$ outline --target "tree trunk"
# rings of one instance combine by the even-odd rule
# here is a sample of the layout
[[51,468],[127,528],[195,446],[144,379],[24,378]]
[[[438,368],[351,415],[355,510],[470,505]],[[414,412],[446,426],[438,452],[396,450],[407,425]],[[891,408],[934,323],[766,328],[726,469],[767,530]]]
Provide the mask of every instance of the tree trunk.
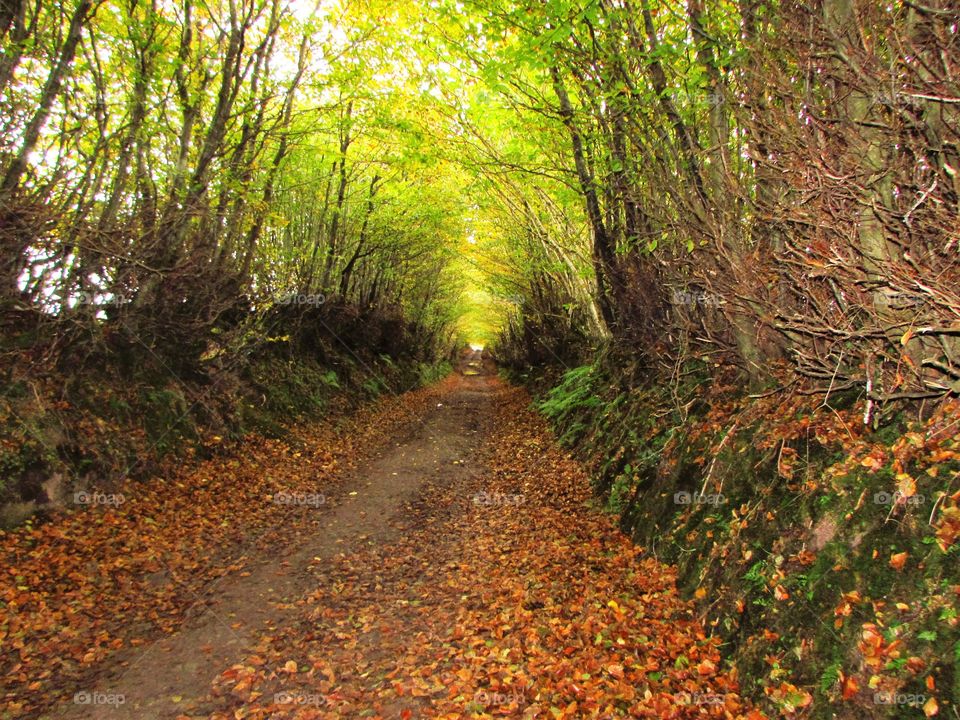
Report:
[[611,282],[611,293],[614,299],[622,296],[619,274],[616,267],[616,249],[605,225],[594,179],[587,165],[582,137],[576,125],[574,112],[557,66],[553,65],[550,70],[554,90],[558,99],[560,117],[569,132],[577,175],[586,205],[587,215],[591,225],[593,240],[593,265],[597,283],[598,297],[601,313],[608,328],[616,334],[617,316],[612,299],[606,295],[606,281]]
[[339,250],[339,227],[343,211],[348,180],[346,165],[347,154],[351,141],[351,123],[353,104],[352,100],[347,103],[341,129],[340,137],[339,182],[337,196],[328,237],[328,250],[325,260],[324,269],[321,282],[321,288],[325,293],[329,288],[332,274]]
[[355,265],[357,261],[361,256],[367,237],[367,232],[369,220],[374,210],[374,198],[376,191],[376,185],[380,178],[375,174],[371,180],[368,193],[368,200],[365,215],[354,252],[345,267],[341,275],[339,290],[339,296],[346,299],[349,288],[351,276]]
[[52,105],[61,92],[63,81],[69,68],[73,62],[82,33],[84,24],[88,21],[93,4],[93,0],[79,0],[71,18],[67,33],[56,62],[49,74],[41,93],[37,109],[24,130],[21,145],[13,160],[5,170],[0,186],[0,204],[11,197],[17,189],[23,176],[27,169],[29,157],[36,147],[43,127],[48,119]]

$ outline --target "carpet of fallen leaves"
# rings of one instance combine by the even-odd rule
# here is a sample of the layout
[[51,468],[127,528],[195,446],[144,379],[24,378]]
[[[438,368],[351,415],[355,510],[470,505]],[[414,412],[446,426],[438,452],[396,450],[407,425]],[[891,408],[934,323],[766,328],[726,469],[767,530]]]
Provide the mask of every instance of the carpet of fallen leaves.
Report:
[[478,471],[463,486],[433,484],[394,521],[404,530],[395,543],[340,555],[334,565],[315,568],[318,589],[302,600],[302,622],[262,637],[254,652],[219,676],[213,686],[218,718],[445,718],[482,717],[565,718],[764,718],[738,695],[737,677],[725,668],[717,646],[694,616],[691,604],[678,597],[671,569],[645,554],[620,533],[612,519],[591,507],[589,482],[583,468],[557,447],[524,391],[495,385],[495,417],[488,418],[488,439],[474,459]]
[[242,444],[242,453],[230,452],[206,461],[189,463],[169,476],[112,489],[111,495],[123,495],[123,503],[61,513],[42,525],[0,534],[0,717],[31,716],[67,696],[95,674],[105,659],[175,629],[189,612],[205,605],[204,587],[221,576],[241,570],[251,552],[289,541],[293,525],[313,522],[316,514],[272,502],[276,493],[333,493],[348,468],[395,440],[396,433],[405,431],[446,389],[441,385],[383,399],[347,416],[300,427],[290,439],[280,440],[251,436]]

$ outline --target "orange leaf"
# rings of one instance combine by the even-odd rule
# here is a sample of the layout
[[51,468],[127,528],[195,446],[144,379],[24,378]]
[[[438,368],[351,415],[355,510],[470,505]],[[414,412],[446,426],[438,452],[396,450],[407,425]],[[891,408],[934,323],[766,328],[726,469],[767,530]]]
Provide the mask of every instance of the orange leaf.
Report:
[[894,569],[898,571],[902,570],[908,557],[908,552],[901,552],[892,555],[889,561],[889,565]]
[[955,543],[960,534],[960,508],[956,507],[948,507],[941,512],[941,523],[936,533],[938,544],[942,551],[945,552]]
[[923,706],[923,711],[926,717],[932,717],[938,714],[939,710],[938,703],[934,697],[930,697],[927,701]]
[[897,475],[898,485],[897,483],[897,488],[902,497],[907,498],[913,497],[916,493],[916,482],[911,476],[903,473]]
[[844,679],[842,689],[842,696],[844,700],[848,700],[856,696],[859,691],[859,684],[854,676],[846,676]]

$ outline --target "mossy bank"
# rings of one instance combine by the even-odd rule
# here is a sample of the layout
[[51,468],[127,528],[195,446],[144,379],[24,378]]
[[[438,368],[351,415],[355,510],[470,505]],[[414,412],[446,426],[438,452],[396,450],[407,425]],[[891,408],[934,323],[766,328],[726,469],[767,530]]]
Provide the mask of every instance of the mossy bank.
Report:
[[61,348],[57,363],[36,362],[36,347],[70,340],[56,335],[52,321],[50,338],[32,338],[29,350],[17,350],[15,336],[8,338],[0,371],[5,376],[0,388],[0,529],[43,520],[48,512],[63,507],[75,509],[83,492],[110,491],[126,480],[162,475],[166,465],[227,450],[249,432],[282,437],[292,423],[309,418],[335,417],[383,393],[399,393],[433,381],[450,371],[449,359],[456,345],[451,337],[428,342],[403,318],[343,306],[316,308],[279,307],[271,316],[253,318],[224,332],[191,355],[181,346],[146,347],[107,332],[94,343],[88,338],[76,344],[77,352]]
[[690,364],[672,380],[634,379],[637,374],[603,354],[593,363],[573,368],[544,387],[542,376],[522,378],[539,389],[538,408],[551,420],[560,439],[590,465],[597,493],[610,511],[619,514],[623,529],[649,552],[679,568],[679,581],[724,644],[726,657],[737,667],[744,691],[775,715],[818,718],[957,717],[960,694],[958,608],[960,585],[957,536],[960,531],[960,412],[956,400],[929,406],[868,407],[856,392],[806,396],[797,385],[748,395],[736,375],[704,362]]

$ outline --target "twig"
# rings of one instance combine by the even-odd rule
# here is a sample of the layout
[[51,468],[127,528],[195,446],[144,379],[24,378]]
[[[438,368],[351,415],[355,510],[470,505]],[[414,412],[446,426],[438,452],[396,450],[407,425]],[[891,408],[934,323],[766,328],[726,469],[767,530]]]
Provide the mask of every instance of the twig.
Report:
[[704,480],[700,493],[701,497],[705,494],[707,486],[709,482],[718,457],[725,444],[739,424],[740,416],[738,416],[734,423],[729,429],[717,447],[709,468]]

